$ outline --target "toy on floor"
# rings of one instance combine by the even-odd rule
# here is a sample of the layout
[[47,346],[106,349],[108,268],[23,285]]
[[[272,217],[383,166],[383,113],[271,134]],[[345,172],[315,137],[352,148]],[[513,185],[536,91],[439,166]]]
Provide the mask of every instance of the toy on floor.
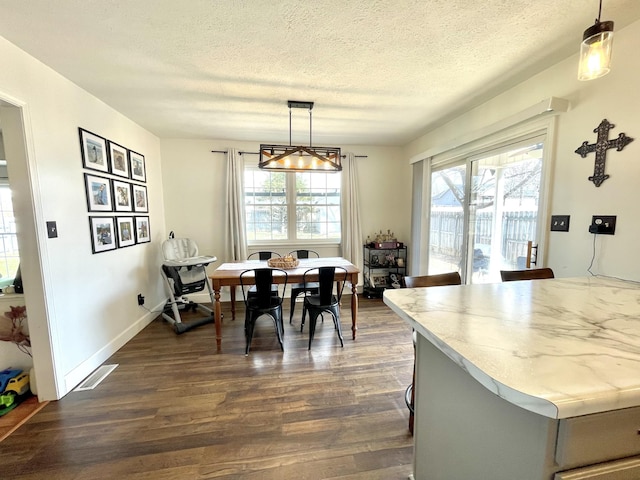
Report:
[[17,407],[22,400],[26,398],[29,391],[29,375],[18,369],[5,369],[0,372],[0,417]]

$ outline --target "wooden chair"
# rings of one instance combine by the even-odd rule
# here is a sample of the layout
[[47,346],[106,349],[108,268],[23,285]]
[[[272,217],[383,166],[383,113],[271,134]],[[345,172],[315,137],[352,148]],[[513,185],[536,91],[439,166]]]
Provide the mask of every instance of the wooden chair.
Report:
[[[245,307],[245,330],[246,344],[245,355],[248,355],[255,326],[256,320],[263,315],[271,316],[275,325],[277,338],[283,351],[283,342],[284,330],[282,318],[282,305],[287,284],[288,274],[284,270],[272,268],[257,268],[243,271],[240,275],[240,281]],[[284,276],[284,282],[277,284],[273,282],[274,272]],[[255,292],[250,295],[248,290],[255,287]],[[273,286],[278,290],[273,295]]]
[[[291,325],[295,307],[296,298],[300,295],[305,293],[305,287],[309,292],[311,294],[319,294],[319,284],[316,282],[312,282],[307,285],[300,283],[291,284],[290,289],[290,294],[291,298],[290,305],[290,323]],[[299,259],[319,258],[319,254],[313,250],[299,249],[300,250],[295,250],[289,253],[289,255]]]
[[408,288],[427,287],[438,286],[457,285],[461,285],[461,278],[459,272],[449,272],[449,273],[420,276],[405,276],[404,279],[405,286]]
[[[309,313],[309,351],[314,337],[317,321],[317,317],[325,312],[331,313],[338,336],[342,347],[344,346],[340,320],[340,303],[342,294],[346,283],[347,273],[346,269],[338,266],[334,267],[325,267],[313,268],[306,271],[303,276],[303,282],[305,286],[305,297],[304,297],[301,333],[304,327],[305,319],[307,312]],[[312,283],[306,280],[312,274],[318,276],[319,294],[309,294],[306,285]],[[334,285],[337,280],[340,283],[334,295]]]
[[[449,272],[449,273],[420,276],[408,276],[404,277],[405,286],[408,288],[433,287],[440,286],[461,285],[461,278],[459,272]],[[415,372],[415,346],[416,340],[414,331],[413,337],[414,349],[414,362],[412,384],[406,389],[405,396],[405,401],[410,412],[409,419],[409,431],[413,436],[414,426],[414,412],[415,396],[414,392]]]
[[515,270],[501,270],[500,272],[502,281],[504,282],[524,280],[547,279],[555,278],[553,270],[550,268],[539,268],[535,269]]

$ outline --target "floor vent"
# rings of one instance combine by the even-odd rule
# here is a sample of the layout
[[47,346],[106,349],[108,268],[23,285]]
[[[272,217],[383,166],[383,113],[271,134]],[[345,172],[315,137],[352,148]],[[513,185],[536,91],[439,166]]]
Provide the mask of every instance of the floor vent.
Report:
[[113,364],[111,365],[105,365],[101,366],[97,369],[78,386],[73,391],[79,391],[92,390],[108,376],[119,364]]

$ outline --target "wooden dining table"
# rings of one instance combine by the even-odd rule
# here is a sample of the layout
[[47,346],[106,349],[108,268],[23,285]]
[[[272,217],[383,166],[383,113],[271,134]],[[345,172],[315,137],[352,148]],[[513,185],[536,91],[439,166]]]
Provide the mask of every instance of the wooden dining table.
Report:
[[[247,260],[247,261],[223,263],[209,276],[214,293],[214,311],[217,351],[221,352],[222,332],[222,317],[220,295],[221,287],[230,286],[232,319],[235,320],[235,297],[236,287],[240,285],[240,274],[245,270],[268,267],[267,261]],[[359,269],[349,261],[341,257],[327,257],[319,258],[300,259],[297,267],[284,270],[288,273],[287,284],[302,283],[304,274],[307,270],[321,267],[338,266],[346,269],[346,278],[339,280],[350,281],[352,294],[351,301],[352,339],[356,339],[358,301],[357,296],[357,288]],[[274,275],[274,282],[283,283],[285,276]],[[318,281],[317,275],[307,275],[307,281]]]

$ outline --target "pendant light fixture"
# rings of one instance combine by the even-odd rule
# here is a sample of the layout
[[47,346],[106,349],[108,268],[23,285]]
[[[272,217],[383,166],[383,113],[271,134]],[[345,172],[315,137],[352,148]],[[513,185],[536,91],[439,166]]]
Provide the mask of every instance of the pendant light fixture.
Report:
[[[284,145],[278,145],[260,144],[259,169],[285,171],[304,171],[337,172],[342,171],[341,158],[341,149],[337,147],[312,147],[312,110],[315,103],[288,100],[289,113],[290,141],[288,146]],[[292,120],[292,108],[307,108],[309,112],[309,120],[310,124],[309,133],[309,146],[292,146],[291,142],[292,138],[291,124]]]
[[595,79],[605,75],[610,72],[610,62],[612,50],[613,33],[614,25],[614,21],[600,21],[602,6],[602,0],[599,1],[599,8],[598,17],[595,21],[595,24],[585,30],[580,49],[580,59],[578,76],[578,80],[583,81]]

